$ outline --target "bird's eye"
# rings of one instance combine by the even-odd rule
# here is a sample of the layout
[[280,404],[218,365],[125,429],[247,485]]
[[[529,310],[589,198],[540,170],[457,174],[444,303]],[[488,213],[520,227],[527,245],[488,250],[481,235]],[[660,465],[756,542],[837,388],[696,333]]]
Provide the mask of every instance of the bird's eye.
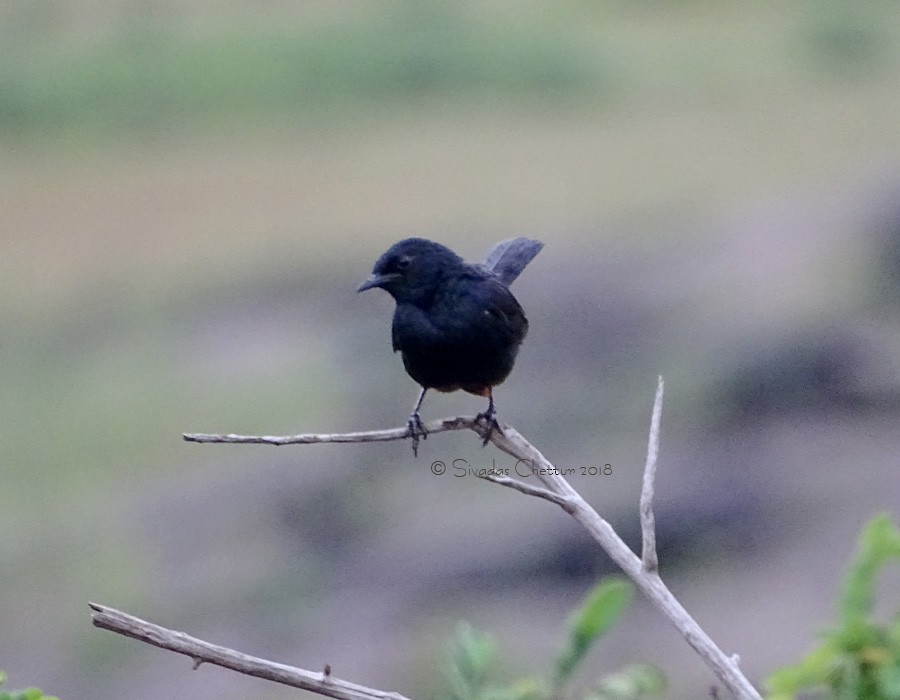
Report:
[[406,270],[409,266],[411,262],[412,258],[409,256],[403,256],[396,259],[395,266],[398,271],[402,271]]

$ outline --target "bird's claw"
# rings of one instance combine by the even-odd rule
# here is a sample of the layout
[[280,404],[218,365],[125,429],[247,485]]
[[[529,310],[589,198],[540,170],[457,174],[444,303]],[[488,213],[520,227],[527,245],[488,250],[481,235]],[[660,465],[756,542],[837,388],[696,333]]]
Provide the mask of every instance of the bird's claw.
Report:
[[408,422],[408,435],[412,441],[412,448],[415,456],[417,457],[417,451],[420,438],[423,439],[427,439],[428,434],[422,423],[418,412],[413,412],[410,416]]
[[502,435],[503,433],[502,429],[496,417],[496,411],[493,406],[490,406],[487,411],[478,414],[475,419],[476,423],[484,421],[487,429],[483,438],[483,447],[487,445],[495,431]]

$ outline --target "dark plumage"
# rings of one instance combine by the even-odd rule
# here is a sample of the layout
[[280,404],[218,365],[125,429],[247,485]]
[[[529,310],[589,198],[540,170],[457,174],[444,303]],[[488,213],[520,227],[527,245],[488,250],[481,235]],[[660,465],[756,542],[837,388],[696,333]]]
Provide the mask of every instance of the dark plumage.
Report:
[[410,237],[395,244],[379,258],[369,279],[360,286],[358,291],[379,287],[391,294],[397,304],[392,323],[393,350],[401,352],[405,370],[423,387],[409,420],[410,435],[416,453],[419,437],[425,437],[418,411],[427,389],[448,392],[460,389],[489,398],[488,409],[477,417],[486,421],[490,431],[498,428],[491,389],[502,382],[512,370],[518,349],[528,330],[528,323],[521,306],[507,287],[543,247],[542,243],[524,238],[518,238],[500,243],[489,253],[484,264],[469,264],[447,247],[426,239]]

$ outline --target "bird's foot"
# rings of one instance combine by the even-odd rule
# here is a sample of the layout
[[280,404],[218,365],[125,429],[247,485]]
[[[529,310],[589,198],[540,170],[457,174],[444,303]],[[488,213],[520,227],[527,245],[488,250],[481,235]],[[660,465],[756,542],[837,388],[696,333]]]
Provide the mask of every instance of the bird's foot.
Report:
[[408,422],[408,434],[412,441],[412,448],[415,456],[417,457],[417,451],[420,438],[423,439],[427,439],[428,434],[423,425],[417,411],[414,411],[410,416]]
[[477,415],[475,419],[476,423],[484,421],[487,429],[483,437],[483,447],[487,445],[495,431],[502,435],[503,431],[496,417],[496,411],[492,402],[487,410]]

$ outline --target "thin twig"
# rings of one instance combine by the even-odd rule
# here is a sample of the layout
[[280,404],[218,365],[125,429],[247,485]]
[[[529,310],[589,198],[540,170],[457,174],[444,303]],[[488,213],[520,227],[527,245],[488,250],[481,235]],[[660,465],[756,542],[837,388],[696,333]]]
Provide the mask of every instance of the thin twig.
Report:
[[[263,436],[228,434],[189,433],[182,436],[185,441],[200,443],[261,444],[278,446],[294,444],[381,442],[410,438],[409,427],[379,430],[346,433],[300,434],[285,436]],[[471,429],[483,435],[484,427],[475,420],[475,417],[460,417],[440,419],[426,423],[423,427],[427,434],[456,430]]]
[[109,607],[90,602],[93,625],[190,657],[193,661],[195,670],[203,663],[213,664],[249,675],[309,691],[340,700],[409,700],[398,693],[381,691],[338,679],[331,673],[330,665],[326,664],[324,672],[315,672],[286,665],[247,655],[225,647],[211,644],[178,631],[170,630]]
[[574,512],[574,505],[564,497],[557,494],[547,489],[534,486],[507,476],[491,474],[477,475],[483,479],[507,487],[525,494],[547,500],[561,507],[567,512],[571,514]]
[[661,375],[658,379],[658,384],[652,412],[646,460],[639,506],[642,535],[642,563],[645,570],[651,572],[658,570],[658,559],[656,547],[655,518],[653,508],[654,488],[660,436],[660,427],[664,388],[664,383]]

